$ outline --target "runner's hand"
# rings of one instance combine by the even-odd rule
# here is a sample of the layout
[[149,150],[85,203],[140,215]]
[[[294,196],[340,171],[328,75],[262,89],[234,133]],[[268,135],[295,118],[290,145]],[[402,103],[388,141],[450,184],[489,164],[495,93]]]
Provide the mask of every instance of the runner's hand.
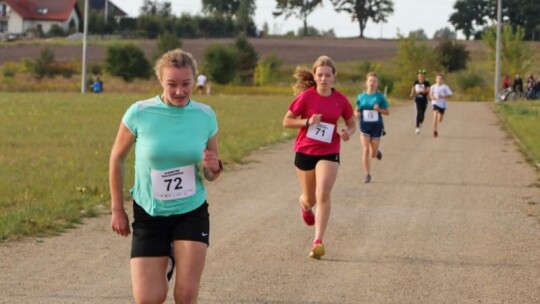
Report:
[[204,149],[203,152],[203,167],[213,172],[213,173],[216,172],[220,171],[219,161],[216,153],[217,152],[206,149]]
[[127,236],[131,233],[129,225],[129,222],[127,214],[124,209],[123,211],[114,211],[112,212],[111,221],[111,227],[113,231],[122,236]]
[[345,128],[343,129],[342,130],[342,131],[340,135],[341,137],[344,141],[348,141],[350,138],[350,136],[348,132],[346,131],[349,130]]
[[313,114],[310,119],[310,125],[312,125],[320,123],[322,115],[323,114]]

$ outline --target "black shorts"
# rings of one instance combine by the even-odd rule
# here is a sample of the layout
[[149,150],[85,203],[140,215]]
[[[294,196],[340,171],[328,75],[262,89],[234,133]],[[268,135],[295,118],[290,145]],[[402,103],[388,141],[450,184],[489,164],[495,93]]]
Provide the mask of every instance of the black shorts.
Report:
[[446,108],[443,108],[436,105],[433,105],[433,110],[436,111],[441,112],[439,113],[444,114]]
[[206,200],[201,206],[194,210],[184,214],[168,216],[151,216],[140,206],[133,200],[133,207],[134,221],[132,225],[133,229],[132,245],[131,250],[131,257],[149,257],[168,256],[170,251],[171,243],[175,240],[185,240],[201,242],[209,245],[209,231],[210,227],[209,220],[208,205]]
[[363,135],[375,140],[380,140],[380,139],[383,135],[384,128],[382,123],[368,123],[360,122],[360,133]]
[[296,152],[295,159],[294,163],[297,168],[304,171],[309,171],[315,169],[317,163],[321,160],[325,160],[340,163],[339,157],[340,157],[339,153],[334,154],[322,155],[308,155],[300,152]]

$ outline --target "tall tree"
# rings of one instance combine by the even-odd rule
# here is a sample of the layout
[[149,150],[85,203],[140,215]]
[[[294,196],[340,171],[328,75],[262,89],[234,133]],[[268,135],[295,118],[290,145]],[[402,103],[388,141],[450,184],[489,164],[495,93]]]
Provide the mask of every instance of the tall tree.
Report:
[[254,28],[253,15],[254,17],[256,7],[255,0],[202,0],[203,7],[203,11],[211,15],[224,16],[228,19],[231,20],[235,19],[237,25],[240,30],[246,34],[248,34],[248,28]]
[[[477,37],[486,29],[496,24],[497,14],[497,0],[457,0],[454,6],[455,12],[450,15],[449,22],[455,27],[456,31],[462,31],[466,38]],[[502,17],[505,22],[511,25],[514,29],[519,26],[523,28],[525,34],[524,39],[530,40],[540,33],[538,26],[540,23],[540,2],[529,0],[504,0],[502,3]]]
[[244,33],[246,36],[248,33],[248,28],[253,22],[252,18],[255,14],[256,7],[255,0],[241,0],[241,2],[239,8],[235,14],[237,22],[239,27]]
[[171,2],[166,1],[160,2],[157,0],[154,1],[150,0],[144,0],[143,4],[140,9],[140,14],[143,16],[154,16],[167,17],[172,15],[172,9]]
[[447,27],[443,27],[445,28],[438,29],[434,34],[433,39],[436,40],[455,40],[457,37],[456,33],[449,28]]
[[[515,31],[512,28],[509,24],[503,24],[501,36],[501,65],[503,73],[512,75],[519,74],[525,74],[530,68],[532,64],[531,60],[532,56],[532,52],[529,44],[524,42],[523,39],[525,35],[523,28],[518,26]],[[483,39],[484,44],[489,48],[488,59],[493,70],[495,68],[496,44],[496,27],[491,27],[484,32]]]
[[468,40],[476,35],[478,31],[486,25],[491,20],[496,20],[496,0],[457,0],[454,6],[455,12],[451,14],[449,21],[457,31],[462,31],[466,39]]
[[276,0],[276,7],[272,14],[275,16],[279,16],[283,15],[286,19],[292,16],[295,16],[303,21],[304,35],[307,36],[308,32],[307,18],[318,6],[322,6],[322,0]]
[[239,9],[241,4],[242,0],[202,0],[202,7],[203,11],[210,14],[214,14],[223,15],[230,19],[234,16]]
[[392,0],[331,0],[337,12],[344,11],[351,14],[353,21],[358,21],[360,32],[359,37],[364,38],[364,31],[370,18],[375,23],[386,22],[388,16],[394,12]]

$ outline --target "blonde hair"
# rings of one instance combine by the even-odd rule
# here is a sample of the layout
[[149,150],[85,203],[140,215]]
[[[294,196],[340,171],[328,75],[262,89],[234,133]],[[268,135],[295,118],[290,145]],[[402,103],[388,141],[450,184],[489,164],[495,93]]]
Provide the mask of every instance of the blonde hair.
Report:
[[374,72],[369,72],[368,74],[367,72],[366,79],[366,80],[370,77],[374,77],[378,79],[379,79],[378,75]]
[[196,61],[191,53],[182,50],[178,48],[167,52],[160,57],[157,61],[154,68],[155,73],[159,81],[161,82],[161,78],[164,68],[169,67],[173,67],[180,68],[189,67],[192,71],[194,76],[198,74]]
[[316,85],[314,77],[317,68],[323,66],[328,66],[332,68],[332,72],[335,77],[336,73],[336,69],[334,61],[329,57],[325,55],[321,56],[313,63],[311,71],[304,67],[298,66],[293,75],[294,80],[295,78],[295,83],[293,86],[294,93],[298,94]]

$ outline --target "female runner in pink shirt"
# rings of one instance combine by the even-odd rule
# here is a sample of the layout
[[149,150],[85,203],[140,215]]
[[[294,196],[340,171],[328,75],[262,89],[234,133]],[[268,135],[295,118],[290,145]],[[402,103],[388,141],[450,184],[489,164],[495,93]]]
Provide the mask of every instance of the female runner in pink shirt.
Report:
[[[315,224],[315,236],[311,248],[310,256],[319,260],[325,253],[322,241],[328,223],[330,212],[330,194],[338,173],[341,138],[346,142],[355,131],[355,121],[351,104],[347,98],[333,87],[336,76],[336,70],[334,62],[328,56],[321,56],[314,63],[311,71],[300,67],[296,69],[294,76],[296,80],[295,90],[298,94],[290,106],[282,125],[287,128],[299,128],[298,134],[294,144],[296,172],[301,186],[300,206],[305,223],[310,226]],[[340,118],[344,119],[346,127],[338,132],[337,123]],[[315,214],[311,211],[315,207]]]

